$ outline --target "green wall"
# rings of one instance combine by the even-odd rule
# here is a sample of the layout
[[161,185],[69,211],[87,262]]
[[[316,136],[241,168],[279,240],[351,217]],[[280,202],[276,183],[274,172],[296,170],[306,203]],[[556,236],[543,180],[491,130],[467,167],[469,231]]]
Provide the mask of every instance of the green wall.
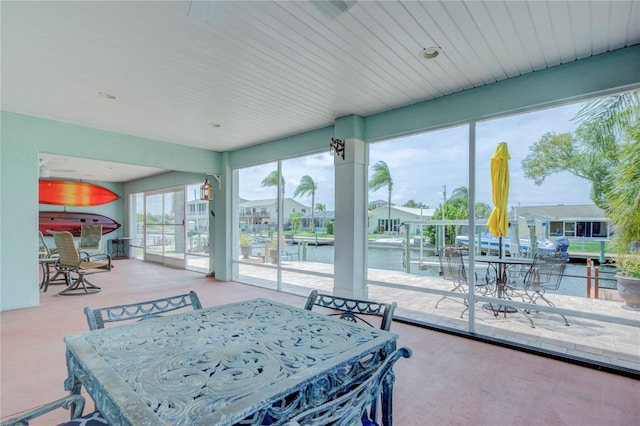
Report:
[[220,153],[115,133],[2,111],[0,120],[0,310],[4,310],[37,305],[39,301],[37,252],[38,248],[38,178],[39,171],[38,156],[39,152],[148,166],[193,173],[217,173],[221,166]]

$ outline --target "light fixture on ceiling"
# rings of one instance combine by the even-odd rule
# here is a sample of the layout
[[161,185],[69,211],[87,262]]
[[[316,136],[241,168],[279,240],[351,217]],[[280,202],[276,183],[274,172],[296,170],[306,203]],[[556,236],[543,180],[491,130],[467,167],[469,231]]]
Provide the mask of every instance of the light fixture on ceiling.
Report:
[[219,128],[222,126],[219,124],[214,122],[210,122],[209,125],[210,127],[215,128]]
[[422,52],[421,53],[422,58],[428,60],[436,58],[442,52],[442,48],[440,47],[430,47],[426,48],[423,48]]
[[110,100],[114,100],[117,99],[116,96],[114,96],[108,93],[104,92],[98,92],[98,96],[102,98]]
[[[200,187],[200,200],[205,201],[213,201],[214,199],[213,185],[209,182],[208,177],[205,177],[205,181]],[[212,177],[218,182],[218,190],[221,190],[221,175],[217,174],[206,174]]]

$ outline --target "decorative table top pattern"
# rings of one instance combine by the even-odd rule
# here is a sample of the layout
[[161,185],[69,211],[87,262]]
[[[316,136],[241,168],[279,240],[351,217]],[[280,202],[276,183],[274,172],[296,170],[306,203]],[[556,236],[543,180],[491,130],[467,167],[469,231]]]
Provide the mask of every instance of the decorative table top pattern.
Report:
[[97,407],[112,424],[153,425],[212,424],[281,424],[293,414],[332,398],[338,391],[366,377],[395,349],[397,335],[263,299],[262,298],[170,316],[149,319],[128,325],[103,329],[66,337],[69,377],[65,384],[68,390],[79,393],[81,384],[85,386],[96,402]]

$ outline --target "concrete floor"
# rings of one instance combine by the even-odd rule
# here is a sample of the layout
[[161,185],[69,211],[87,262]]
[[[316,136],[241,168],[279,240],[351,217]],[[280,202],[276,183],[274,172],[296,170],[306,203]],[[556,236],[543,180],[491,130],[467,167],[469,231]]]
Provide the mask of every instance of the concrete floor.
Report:
[[[390,330],[399,334],[399,344],[413,348],[413,358],[399,360],[395,368],[397,378],[394,396],[394,422],[395,426],[452,425],[636,425],[640,416],[640,381],[513,350],[395,322]],[[298,306],[304,305],[303,297],[232,282],[220,282],[197,273],[172,269],[132,260],[118,260],[110,273],[96,275],[93,280],[104,289],[97,295],[66,297],[56,295],[60,287],[52,286],[47,293],[41,293],[41,306],[1,312],[0,385],[0,416],[2,420],[65,395],[63,384],[66,374],[63,336],[88,330],[83,311],[84,306],[98,307],[151,299],[196,290],[204,307],[259,297],[265,297]],[[66,412],[60,411],[31,424],[36,425],[51,425],[66,419]],[[88,408],[94,405],[88,397]]]

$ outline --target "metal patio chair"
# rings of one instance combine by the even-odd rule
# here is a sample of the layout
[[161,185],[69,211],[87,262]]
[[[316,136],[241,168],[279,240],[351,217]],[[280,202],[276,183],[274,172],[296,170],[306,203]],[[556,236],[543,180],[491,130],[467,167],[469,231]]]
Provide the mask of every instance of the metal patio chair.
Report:
[[117,322],[137,319],[142,320],[147,318],[159,316],[164,313],[190,307],[194,310],[203,309],[196,292],[190,291],[189,293],[158,299],[128,304],[92,309],[86,306],[84,310],[90,330],[103,329],[106,323]]
[[378,425],[377,402],[384,388],[386,396],[382,401],[382,423],[386,426],[392,426],[392,389],[395,378],[392,368],[396,361],[401,357],[410,358],[412,354],[411,349],[404,347],[397,350],[388,357],[375,373],[363,381],[354,383],[352,388],[336,398],[316,406],[310,403],[311,408],[291,418],[284,426],[314,426],[337,425],[362,425],[371,426]]
[[[464,256],[469,250],[458,247],[444,247],[438,249],[438,257],[440,265],[440,276],[447,280],[451,281],[453,286],[450,292],[458,292],[464,294],[468,294],[469,289],[469,285],[467,277],[467,269],[464,262]],[[488,290],[489,279],[488,278],[483,282],[479,281],[476,273],[475,289],[482,289],[481,293],[485,295]],[[465,305],[465,309],[461,313],[460,317],[461,319],[469,307],[467,298],[464,298],[462,303]],[[438,308],[439,303],[445,299],[451,297],[444,295],[435,303],[435,308]]]
[[0,426],[28,426],[29,422],[57,409],[63,408],[70,411],[70,421],[59,424],[58,426],[90,426],[109,425],[99,412],[95,412],[82,416],[85,405],[85,399],[80,395],[67,395],[62,398],[2,422]]
[[[313,290],[308,297],[305,307],[306,310],[312,310],[314,306],[318,306],[340,312],[332,312],[327,314],[331,316],[338,316],[342,319],[357,323],[361,322],[375,328],[379,328],[386,331],[389,331],[397,303],[384,303],[365,300],[353,299],[340,297],[327,294],[321,294],[317,290]],[[379,321],[379,326],[373,324]]]
[[[556,305],[545,296],[546,291],[555,291],[559,289],[563,277],[567,262],[561,255],[557,254],[537,253],[534,259],[534,263],[529,271],[524,278],[524,290],[528,299],[533,304],[537,304],[540,299],[552,307]],[[570,326],[569,322],[563,314],[560,314],[565,321],[565,325]],[[530,309],[525,312],[530,313]]]

